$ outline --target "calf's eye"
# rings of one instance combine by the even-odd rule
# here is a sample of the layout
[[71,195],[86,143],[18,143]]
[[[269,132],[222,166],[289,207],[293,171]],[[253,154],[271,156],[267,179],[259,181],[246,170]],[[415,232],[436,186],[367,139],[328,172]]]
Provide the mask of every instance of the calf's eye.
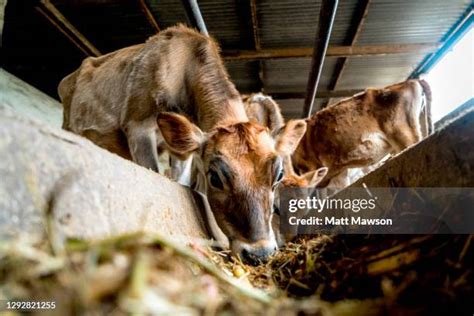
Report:
[[279,169],[279,172],[276,178],[276,182],[279,182],[283,179],[284,173],[282,168],[280,171]]
[[223,190],[224,188],[223,182],[221,180],[217,172],[213,170],[209,170],[209,180],[211,185],[215,188],[220,189],[218,190]]
[[274,174],[275,174],[274,178],[273,187],[274,188],[280,183],[284,176],[284,170],[280,163],[276,169]]

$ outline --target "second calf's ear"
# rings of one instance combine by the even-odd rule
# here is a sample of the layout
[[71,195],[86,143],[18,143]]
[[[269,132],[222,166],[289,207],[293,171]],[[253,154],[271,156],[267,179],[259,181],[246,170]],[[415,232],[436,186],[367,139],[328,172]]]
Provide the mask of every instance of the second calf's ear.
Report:
[[290,155],[294,152],[298,145],[301,139],[306,131],[306,122],[303,120],[291,120],[277,132],[275,136],[276,147],[276,151],[281,155]]
[[173,153],[184,158],[188,156],[199,149],[206,140],[205,134],[197,126],[192,123],[185,117],[178,114],[166,112],[163,112],[158,115],[157,122],[161,133],[169,150]]
[[302,175],[303,179],[304,178],[307,183],[307,187],[314,187],[326,176],[328,172],[328,168],[324,167],[323,167],[316,170],[310,171]]

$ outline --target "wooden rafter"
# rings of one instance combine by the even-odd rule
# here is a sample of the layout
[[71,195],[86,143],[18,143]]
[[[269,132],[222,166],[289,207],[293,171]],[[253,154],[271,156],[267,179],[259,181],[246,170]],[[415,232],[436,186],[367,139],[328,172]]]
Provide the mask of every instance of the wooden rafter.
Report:
[[[352,96],[363,91],[364,90],[358,89],[351,89],[347,90],[340,90],[322,91],[318,91],[315,98],[329,98],[348,97]],[[305,92],[279,92],[271,93],[270,91],[269,95],[276,99],[304,99],[306,94]]]
[[[375,56],[395,54],[424,54],[435,51],[441,46],[437,43],[419,43],[417,44],[401,44],[379,45],[355,46],[329,46],[326,53],[326,57],[350,57],[371,56]],[[254,50],[227,50],[223,51],[223,55],[226,60],[249,60],[272,59],[284,58],[305,57],[311,57],[314,49],[310,47],[302,47],[300,48],[263,49],[258,51]]]
[[153,13],[146,2],[146,0],[137,0],[140,7],[140,8],[144,14],[148,22],[152,27],[156,33],[160,32],[160,28],[158,23],[153,14]]
[[61,27],[54,19],[50,17],[46,11],[41,7],[38,6],[34,8],[42,15],[52,26],[58,30],[73,44],[87,56],[91,55],[89,51],[82,46],[80,42],[79,42],[72,36]]
[[63,34],[76,46],[82,51],[88,55],[99,56],[103,54],[80,32],[74,27],[54,5],[48,0],[41,0],[37,10],[40,14],[47,18],[50,23]]

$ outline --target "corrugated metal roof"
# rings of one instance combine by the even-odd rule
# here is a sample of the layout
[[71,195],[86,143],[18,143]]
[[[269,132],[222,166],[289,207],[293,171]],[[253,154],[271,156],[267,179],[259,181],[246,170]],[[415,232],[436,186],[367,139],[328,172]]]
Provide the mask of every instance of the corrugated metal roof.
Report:
[[364,89],[368,87],[380,87],[405,80],[422,60],[425,55],[415,54],[404,54],[402,55],[383,56],[363,57],[359,57],[349,58],[343,77],[338,85],[338,89]]
[[177,23],[186,23],[186,14],[181,2],[178,0],[148,0],[146,1],[154,15],[157,21],[162,29],[175,25]]
[[[302,117],[302,109],[304,104],[304,100],[302,99],[286,99],[282,100],[276,100],[280,107],[286,119],[298,119]],[[315,109],[321,107],[324,101],[324,100],[320,99],[316,99],[313,108],[313,114],[315,111]]]
[[[239,11],[239,1],[225,1],[199,0],[200,9],[209,32],[215,38],[216,38],[222,47],[228,49],[250,49],[253,42],[250,21],[242,21]],[[155,15],[157,20],[162,28],[170,27],[178,23],[187,23],[187,18],[182,3],[178,0],[146,0],[150,8]]]
[[357,45],[383,44],[412,43],[428,43],[439,42],[450,28],[460,17],[464,11],[468,8],[472,1],[468,0],[375,0],[370,3],[369,13],[363,26],[363,30]]
[[259,61],[231,61],[225,64],[232,80],[236,86],[241,93],[248,93],[257,92],[259,89],[258,63],[258,62]]
[[[312,47],[314,44],[321,2],[310,0],[297,1],[285,0],[263,0],[258,2],[257,7],[259,22],[262,47],[267,48],[298,47]],[[342,44],[350,27],[351,18],[357,4],[357,0],[348,0],[346,1],[341,1],[337,11],[336,19],[331,37],[331,44]]]
[[[311,63],[311,58],[289,58],[287,59],[282,59],[268,60],[264,62],[264,74],[265,92],[271,93],[274,92],[300,92],[305,91]],[[329,82],[332,76],[337,59],[335,58],[327,58],[324,64],[319,86],[322,90],[327,90]]]
[[[248,7],[248,15],[242,16],[239,10],[243,11],[238,5],[242,6],[241,1],[224,1],[218,2],[210,0],[200,0],[199,5],[208,30],[218,41],[221,45],[227,49],[253,49],[253,33],[251,28],[250,9]],[[242,20],[245,18],[250,18],[246,21]]]

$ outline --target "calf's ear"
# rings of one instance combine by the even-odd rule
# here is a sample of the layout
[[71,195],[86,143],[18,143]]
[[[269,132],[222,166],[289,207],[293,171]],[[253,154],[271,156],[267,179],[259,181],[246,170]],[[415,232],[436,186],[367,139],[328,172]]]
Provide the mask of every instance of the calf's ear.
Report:
[[328,168],[327,167],[323,167],[312,171],[310,171],[302,175],[303,179],[307,182],[307,187],[314,187],[326,176],[328,172]]
[[184,159],[194,152],[198,150],[206,140],[206,136],[197,126],[192,123],[185,117],[178,114],[166,112],[163,112],[158,115],[157,122],[161,133],[169,150],[179,158]]
[[283,155],[290,155],[294,152],[298,145],[306,130],[306,122],[303,120],[291,120],[278,131],[276,133],[274,137],[275,141],[275,147],[278,154]]

